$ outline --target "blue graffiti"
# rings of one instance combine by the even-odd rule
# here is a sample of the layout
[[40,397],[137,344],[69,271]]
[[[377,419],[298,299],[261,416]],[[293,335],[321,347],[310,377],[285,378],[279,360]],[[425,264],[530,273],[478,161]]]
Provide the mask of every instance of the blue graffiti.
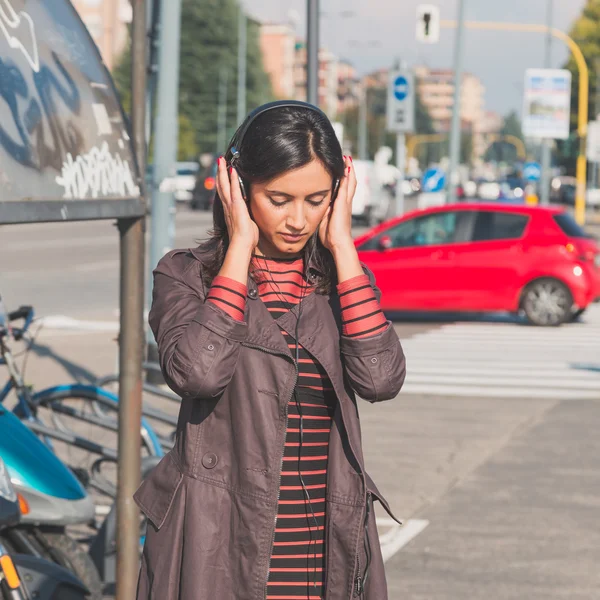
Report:
[[[15,128],[18,133],[18,139],[14,139],[1,124],[0,126],[0,144],[14,160],[25,166],[41,170],[47,167],[60,168],[64,156],[68,151],[73,155],[79,154],[83,146],[83,135],[69,117],[79,115],[81,110],[81,97],[75,82],[62,63],[56,53],[52,53],[56,73],[48,65],[41,65],[39,72],[32,72],[35,89],[31,94],[27,82],[18,67],[0,59],[0,97],[7,103]],[[51,139],[47,144],[46,133],[49,129]],[[63,110],[59,108],[58,102],[62,102]],[[68,111],[66,119],[64,106]]]

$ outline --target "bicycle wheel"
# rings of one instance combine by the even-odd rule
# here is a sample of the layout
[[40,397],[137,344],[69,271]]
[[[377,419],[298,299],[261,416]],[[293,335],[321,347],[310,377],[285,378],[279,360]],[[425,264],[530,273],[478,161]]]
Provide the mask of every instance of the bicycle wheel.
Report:
[[[52,446],[55,451],[74,472],[86,487],[92,487],[103,494],[112,498],[116,490],[118,431],[118,402],[114,401],[105,391],[86,386],[68,386],[42,391],[33,397],[39,408],[37,416],[48,426],[72,438],[68,441],[52,439]],[[141,456],[162,456],[163,452],[156,434],[148,424],[144,422],[141,428],[140,442]],[[98,401],[102,402],[106,411],[106,415],[99,415],[96,409]]]

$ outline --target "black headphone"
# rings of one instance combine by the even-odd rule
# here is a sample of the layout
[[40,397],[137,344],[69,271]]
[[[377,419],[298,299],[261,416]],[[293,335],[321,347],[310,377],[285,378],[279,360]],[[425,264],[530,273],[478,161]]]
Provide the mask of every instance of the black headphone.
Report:
[[[273,109],[291,107],[297,107],[311,110],[328,120],[326,114],[319,108],[307,102],[292,100],[283,100],[281,101],[275,101],[264,104],[251,111],[244,122],[240,126],[234,135],[231,147],[231,152],[230,165],[236,169],[242,195],[245,201],[248,202],[247,188],[236,166],[240,156],[239,148],[241,148],[244,138],[253,122],[261,115]],[[332,197],[332,202],[334,201],[339,189],[340,180],[336,179],[334,185]]]

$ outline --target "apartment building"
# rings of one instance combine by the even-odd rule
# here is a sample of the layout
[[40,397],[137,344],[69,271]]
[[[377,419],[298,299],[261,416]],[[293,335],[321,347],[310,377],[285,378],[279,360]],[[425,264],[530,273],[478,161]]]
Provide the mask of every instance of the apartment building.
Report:
[[[454,72],[449,69],[431,69],[421,66],[415,68],[415,72],[418,88],[422,102],[428,110],[433,122],[435,130],[442,133],[450,132],[454,101]],[[485,102],[485,87],[478,77],[469,73],[463,73],[461,88],[460,112],[461,130],[473,134],[473,150],[474,158],[480,158],[485,150],[484,136],[486,123]]]
[[110,71],[117,64],[120,56],[127,45],[128,37],[128,26],[132,18],[132,8],[129,0],[72,0],[73,4],[89,31],[99,49],[103,59]]
[[291,26],[283,24],[274,24],[266,23],[261,25],[260,34],[260,44],[265,71],[269,75],[273,91],[278,99],[291,99],[295,97],[295,83],[294,74],[296,55],[296,38],[294,30]]

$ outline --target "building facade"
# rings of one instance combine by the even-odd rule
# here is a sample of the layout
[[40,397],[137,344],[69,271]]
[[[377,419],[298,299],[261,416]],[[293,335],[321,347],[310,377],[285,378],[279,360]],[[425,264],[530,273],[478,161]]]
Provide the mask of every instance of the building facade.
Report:
[[269,76],[275,96],[279,99],[295,99],[295,78],[296,42],[294,29],[290,25],[265,23],[260,26],[260,44],[264,68]]
[[358,106],[360,98],[360,78],[354,66],[348,61],[341,60],[338,64],[338,103],[337,110],[338,114],[342,113]]
[[[434,128],[438,133],[450,133],[454,101],[454,72],[449,69],[430,69],[426,67],[415,67],[415,73],[421,100],[431,116]],[[463,73],[461,85],[460,113],[461,131],[473,135],[473,159],[480,159],[485,151],[484,129],[486,124],[485,101],[485,87],[479,78],[469,73]]]
[[[336,118],[338,107],[338,58],[331,52],[326,49],[322,48],[319,51],[318,96],[319,107],[332,119]],[[297,41],[296,45],[294,75],[295,89],[295,99],[306,101],[307,95],[307,55],[306,46],[303,41]]]
[[128,26],[132,18],[132,8],[129,0],[72,0],[74,7],[78,12],[99,49],[103,60],[110,71],[117,63],[128,42]]

